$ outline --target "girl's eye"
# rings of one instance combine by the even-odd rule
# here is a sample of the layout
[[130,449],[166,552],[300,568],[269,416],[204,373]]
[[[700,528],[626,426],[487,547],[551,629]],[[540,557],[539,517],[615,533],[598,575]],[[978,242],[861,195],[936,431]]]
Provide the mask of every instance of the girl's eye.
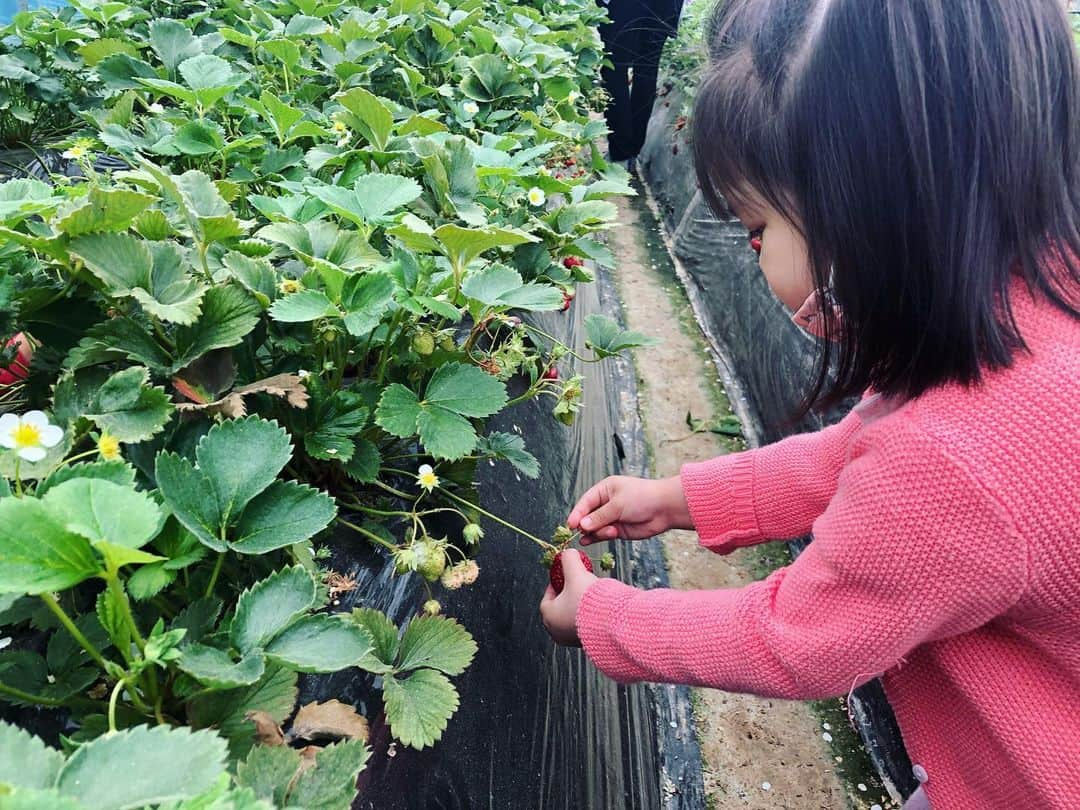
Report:
[[760,255],[762,247],[762,237],[764,228],[756,228],[758,229],[751,230],[749,234],[749,243],[752,250],[759,255]]

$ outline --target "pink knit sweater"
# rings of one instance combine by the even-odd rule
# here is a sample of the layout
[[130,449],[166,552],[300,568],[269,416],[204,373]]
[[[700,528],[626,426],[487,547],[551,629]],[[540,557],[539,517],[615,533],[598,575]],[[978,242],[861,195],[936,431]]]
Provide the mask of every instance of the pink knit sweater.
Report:
[[792,699],[836,696],[881,675],[919,778],[936,810],[1080,807],[1080,323],[1021,289],[1012,296],[1018,324],[1033,354],[1018,354],[1013,367],[989,376],[979,388],[943,387],[891,409],[871,399],[833,427],[754,450],[683,466],[680,476],[701,544],[721,554],[770,538],[792,538],[810,531],[815,539],[793,564],[741,589],[708,591],[638,590],[612,579],[600,579],[586,592],[576,617],[587,654],[604,673],[621,682],[642,680],[676,682]]

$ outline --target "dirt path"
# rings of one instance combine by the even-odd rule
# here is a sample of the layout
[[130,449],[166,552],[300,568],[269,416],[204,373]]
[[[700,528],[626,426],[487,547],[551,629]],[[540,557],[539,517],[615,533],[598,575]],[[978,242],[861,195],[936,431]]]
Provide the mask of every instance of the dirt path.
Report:
[[[660,339],[661,344],[635,353],[635,365],[652,472],[657,477],[677,474],[682,462],[702,460],[740,448],[742,442],[708,433],[691,435],[686,423],[687,410],[696,418],[716,419],[731,413],[719,380],[662,243],[657,223],[643,199],[620,199],[620,225],[609,233],[608,243],[616,258],[616,281],[629,327]],[[705,689],[694,690],[695,716],[698,722],[709,808],[791,808],[795,810],[890,806],[877,783],[849,785],[838,776],[843,756],[827,744],[832,726],[807,704],[758,698]],[[735,587],[758,578],[787,560],[786,548],[775,543],[720,556],[699,547],[693,532],[672,531],[663,538],[673,588],[684,589]]]

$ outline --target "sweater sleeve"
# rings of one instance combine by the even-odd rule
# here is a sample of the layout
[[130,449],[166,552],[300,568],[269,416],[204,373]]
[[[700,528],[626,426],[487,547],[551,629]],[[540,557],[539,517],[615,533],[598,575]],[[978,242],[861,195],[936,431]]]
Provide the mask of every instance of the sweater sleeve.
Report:
[[1022,594],[1027,582],[1027,550],[1006,512],[962,465],[949,457],[928,437],[911,426],[893,426],[870,437],[861,435],[853,458],[841,474],[835,498],[814,525],[814,540],[793,564],[741,589],[709,591],[637,590],[612,579],[600,579],[585,593],[577,614],[578,631],[586,652],[600,670],[620,682],[643,680],[683,683],[792,699],[806,699],[840,695],[896,665],[917,645],[973,630],[1008,609]]
[[816,432],[793,436],[771,445],[681,466],[680,479],[694,525],[703,546],[722,554],[769,539],[790,539],[805,534],[833,496],[851,438],[860,426],[860,417],[853,410],[841,422]]

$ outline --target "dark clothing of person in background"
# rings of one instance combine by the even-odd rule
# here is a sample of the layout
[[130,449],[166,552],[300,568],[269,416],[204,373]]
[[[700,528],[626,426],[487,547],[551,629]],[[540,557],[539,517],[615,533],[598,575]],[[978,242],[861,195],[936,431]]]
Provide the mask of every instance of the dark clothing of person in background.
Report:
[[[613,66],[602,68],[602,78],[606,89],[611,98],[605,114],[610,133],[608,137],[610,160],[618,161],[636,158],[645,141],[647,126],[655,99],[659,64],[665,40],[675,34],[683,0],[611,0],[605,4],[611,21],[599,27],[607,56]],[[633,69],[631,85],[628,74]]]

